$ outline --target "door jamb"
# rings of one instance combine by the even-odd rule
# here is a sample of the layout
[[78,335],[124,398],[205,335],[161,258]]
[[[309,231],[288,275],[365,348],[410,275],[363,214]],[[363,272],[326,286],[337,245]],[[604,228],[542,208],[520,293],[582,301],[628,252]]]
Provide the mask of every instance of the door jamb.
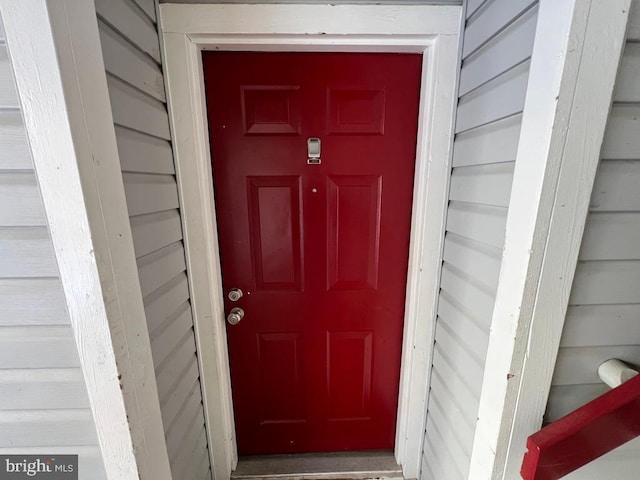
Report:
[[418,478],[422,454],[428,391],[448,192],[457,73],[457,59],[461,6],[315,5],[161,4],[159,10],[170,121],[173,139],[190,287],[210,455],[216,479],[228,479],[237,462],[220,267],[201,54],[202,50],[377,52],[421,53],[423,58],[409,259],[395,453],[405,478]]

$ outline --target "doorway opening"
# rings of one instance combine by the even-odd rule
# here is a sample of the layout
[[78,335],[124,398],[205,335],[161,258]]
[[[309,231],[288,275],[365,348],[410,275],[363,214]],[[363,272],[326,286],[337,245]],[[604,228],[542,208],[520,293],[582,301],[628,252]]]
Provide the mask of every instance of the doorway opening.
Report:
[[448,185],[457,64],[456,58],[461,11],[459,7],[424,5],[215,5],[161,4],[160,10],[170,114],[183,219],[183,229],[203,388],[209,445],[216,478],[229,478],[237,463],[237,454],[226,336],[223,288],[218,244],[217,223],[211,207],[215,204],[208,134],[202,51],[376,53],[416,53],[422,56],[422,69],[408,267],[394,455],[406,478],[416,478],[420,470],[434,321]]
[[237,441],[239,455],[329,452],[394,449],[410,230],[422,59],[418,54],[203,52],[203,60],[215,196]]

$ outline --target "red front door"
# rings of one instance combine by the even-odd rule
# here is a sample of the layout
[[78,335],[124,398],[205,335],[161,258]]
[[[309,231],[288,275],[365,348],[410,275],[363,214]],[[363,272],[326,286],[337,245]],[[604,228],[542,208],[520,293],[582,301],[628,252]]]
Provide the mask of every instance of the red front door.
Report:
[[[393,448],[397,405],[422,56],[405,54],[245,53],[208,52],[203,54],[226,313],[237,307],[245,313],[239,324],[227,326],[237,438],[240,455]],[[320,163],[308,159],[308,138],[320,139]],[[238,301],[230,301],[227,294],[236,287],[244,293]]]

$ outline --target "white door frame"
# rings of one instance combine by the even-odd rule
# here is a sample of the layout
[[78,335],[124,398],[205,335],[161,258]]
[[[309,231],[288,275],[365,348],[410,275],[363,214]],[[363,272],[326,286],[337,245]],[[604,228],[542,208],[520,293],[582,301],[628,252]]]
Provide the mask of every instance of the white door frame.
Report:
[[223,4],[192,5],[164,4],[159,7],[170,118],[173,137],[189,278],[210,452],[216,479],[228,479],[237,461],[219,257],[201,54],[202,50],[376,52],[408,52],[424,54],[420,101],[408,277],[395,453],[397,461],[402,465],[405,478],[417,478],[420,469],[435,320],[448,192],[457,73],[457,60],[461,7],[452,6],[326,5],[235,5]]

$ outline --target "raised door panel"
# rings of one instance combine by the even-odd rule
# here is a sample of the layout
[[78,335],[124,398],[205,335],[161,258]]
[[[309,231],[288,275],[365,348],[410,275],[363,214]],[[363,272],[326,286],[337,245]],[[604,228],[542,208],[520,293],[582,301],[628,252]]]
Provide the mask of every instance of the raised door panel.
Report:
[[327,332],[327,369],[326,376],[328,400],[328,416],[330,421],[359,420],[365,420],[369,418],[372,383],[373,351],[373,331],[355,332]]
[[[288,332],[284,333],[258,333],[259,368],[263,394],[260,406],[260,422],[264,424],[306,423],[305,387],[302,337],[301,332]],[[277,376],[272,374],[278,372]]]
[[300,125],[299,86],[243,86],[241,89],[242,117],[245,134],[250,135],[299,135]]
[[249,203],[249,213],[251,221],[251,247],[254,269],[255,283],[258,290],[302,290],[302,263],[301,226],[300,178],[295,176],[248,177]]
[[366,134],[383,135],[385,120],[385,92],[383,88],[377,89],[352,89],[331,87],[327,89],[328,123],[328,134]]
[[327,281],[329,290],[365,289],[376,289],[378,281],[380,226],[382,198],[382,176],[332,176],[328,178],[327,247]]

